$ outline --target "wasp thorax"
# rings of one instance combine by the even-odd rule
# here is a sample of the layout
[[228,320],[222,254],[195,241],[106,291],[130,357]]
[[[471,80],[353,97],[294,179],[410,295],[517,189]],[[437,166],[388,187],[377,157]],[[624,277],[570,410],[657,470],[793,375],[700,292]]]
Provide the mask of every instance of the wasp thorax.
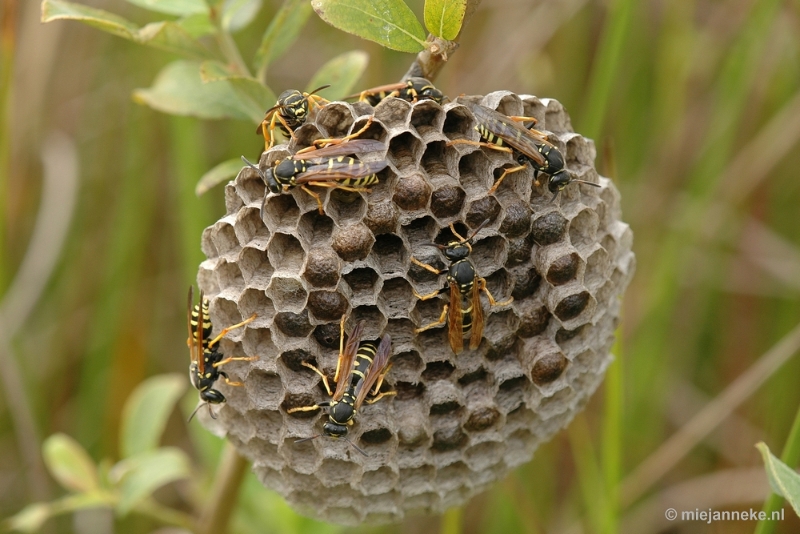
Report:
[[[387,97],[378,104],[330,102],[311,117],[288,144],[272,147],[262,162],[284,159],[320,138],[345,136],[374,116],[365,137],[383,142],[386,152],[352,155],[362,161],[388,161],[378,183],[356,193],[310,185],[323,207],[298,186],[291,194],[273,195],[259,208],[278,178],[262,180],[249,168],[225,189],[227,213],[205,231],[202,246],[208,258],[200,267],[198,282],[209,293],[213,318],[228,325],[257,312],[259,318],[219,348],[235,355],[259,356],[258,361],[232,363],[228,373],[244,387],[215,384],[229,399],[215,426],[251,464],[262,484],[280,493],[299,512],[329,522],[347,524],[396,522],[411,514],[438,513],[463,503],[532,458],[535,449],[570,423],[602,381],[619,320],[620,298],[634,271],[631,229],[621,220],[619,194],[611,181],[596,174],[594,142],[572,132],[569,118],[558,101],[503,91],[480,97],[463,97],[442,106],[431,100]],[[507,116],[536,117],[538,130],[563,151],[566,172],[534,175],[532,164],[507,176],[494,193],[488,193],[505,169],[514,166],[517,154],[448,141],[462,139],[478,142],[475,117],[463,98]],[[364,321],[363,340],[391,336],[391,367],[379,389],[397,394],[361,404],[354,418],[332,416],[340,347],[339,320],[346,315],[345,344],[358,322]],[[451,345],[449,322],[459,317],[463,323],[463,349],[456,355]],[[557,203],[548,188],[570,183],[570,177],[601,185],[571,184]],[[292,170],[293,163],[282,161],[275,171]],[[300,327],[287,327],[287,317],[297,317]],[[472,349],[471,332],[483,328]],[[327,409],[302,409],[327,402]]]

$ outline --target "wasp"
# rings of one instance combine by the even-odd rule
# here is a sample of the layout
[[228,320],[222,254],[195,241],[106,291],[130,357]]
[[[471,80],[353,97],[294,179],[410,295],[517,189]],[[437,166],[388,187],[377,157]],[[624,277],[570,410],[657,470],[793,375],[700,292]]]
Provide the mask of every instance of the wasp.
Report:
[[498,303],[487,288],[486,280],[478,275],[469,257],[472,250],[472,242],[477,233],[490,221],[487,219],[465,239],[457,233],[451,222],[450,229],[457,240],[450,241],[445,245],[431,243],[427,246],[434,246],[443,252],[450,264],[448,268],[440,270],[430,265],[421,262],[412,256],[411,262],[437,275],[447,273],[445,287],[426,295],[421,295],[414,291],[414,295],[419,299],[424,301],[448,292],[450,296],[449,304],[445,305],[437,321],[415,330],[417,334],[447,322],[449,342],[454,353],[458,355],[463,349],[463,337],[470,332],[470,349],[475,349],[480,345],[484,326],[484,317],[479,292],[485,292],[491,306],[504,306],[513,302],[513,297]]
[[[295,441],[298,443],[314,439],[323,435],[336,439],[343,438],[358,451],[366,456],[366,452],[347,439],[348,427],[352,425],[358,410],[365,401],[370,405],[385,396],[394,395],[396,391],[379,392],[384,379],[391,367],[389,361],[391,350],[391,338],[387,333],[379,341],[361,341],[365,322],[360,321],[355,327],[344,346],[344,326],[345,320],[343,316],[340,325],[340,341],[339,356],[334,378],[336,389],[332,392],[326,375],[316,367],[306,361],[301,364],[312,370],[321,377],[327,392],[331,399],[311,406],[290,408],[287,413],[292,413],[327,408],[328,420],[324,423],[322,433]],[[371,391],[371,399],[367,399]]]
[[287,136],[293,137],[293,132],[305,123],[309,113],[315,106],[321,107],[327,104],[327,100],[315,94],[331,85],[324,85],[308,93],[292,89],[283,92],[279,95],[276,105],[265,112],[265,117],[257,129],[255,133],[262,134],[265,140],[265,150],[269,150],[274,144],[274,132],[277,125]]
[[231,381],[221,367],[232,361],[254,361],[259,357],[226,357],[218,350],[217,344],[228,332],[246,325],[256,319],[256,314],[252,315],[246,320],[223,329],[217,336],[212,338],[212,324],[209,312],[209,302],[201,290],[199,303],[193,305],[193,288],[190,286],[188,298],[187,313],[188,335],[187,344],[190,350],[191,361],[189,371],[190,380],[192,384],[199,392],[202,403],[194,410],[189,418],[191,420],[199,408],[204,404],[208,405],[209,414],[212,418],[216,418],[211,408],[211,404],[220,404],[226,401],[224,395],[212,387],[221,376],[229,386],[243,386],[241,382]]
[[[320,214],[325,214],[320,195],[308,188],[311,186],[316,186],[355,192],[361,191],[369,192],[368,186],[377,184],[379,180],[376,173],[384,169],[388,164],[385,160],[368,163],[363,162],[351,157],[340,156],[332,158],[301,159],[297,160],[289,158],[276,162],[274,166],[263,171],[242,156],[243,161],[258,172],[270,192],[277,194],[285,193],[294,188],[298,187],[310,195],[316,200]],[[262,213],[265,206],[262,202]]]
[[[549,178],[547,185],[554,201],[559,192],[572,182],[583,183],[600,188],[599,184],[573,178],[565,167],[565,160],[558,148],[548,141],[544,133],[533,129],[537,121],[534,117],[509,117],[487,107],[467,101],[460,102],[471,110],[477,123],[475,129],[486,142],[481,142],[463,139],[449,141],[448,146],[455,144],[471,144],[511,153],[513,149],[519,152],[517,159],[517,166],[506,169],[490,189],[489,194],[494,193],[507,175],[525,169],[528,162],[533,167],[536,186],[540,185],[538,178],[539,173],[547,174]],[[531,129],[527,129],[517,123],[533,121]]]
[[364,91],[357,95],[353,95],[347,98],[353,98],[358,97],[360,101],[369,103],[373,107],[386,98],[393,97],[399,98],[414,103],[421,100],[432,100],[441,105],[447,97],[428,80],[420,77],[413,77],[403,82],[375,87]]

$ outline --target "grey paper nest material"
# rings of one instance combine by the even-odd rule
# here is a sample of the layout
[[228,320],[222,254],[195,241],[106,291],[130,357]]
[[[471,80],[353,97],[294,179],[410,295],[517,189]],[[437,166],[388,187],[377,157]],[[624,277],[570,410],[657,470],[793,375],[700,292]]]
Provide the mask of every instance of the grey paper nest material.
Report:
[[[363,156],[366,161],[385,159],[391,162],[370,194],[321,190],[326,214],[319,215],[314,199],[301,190],[268,197],[262,219],[260,209],[266,188],[256,172],[246,167],[226,189],[227,215],[205,231],[202,246],[208,258],[200,267],[199,284],[212,299],[211,314],[216,326],[237,322],[255,312],[259,318],[221,344],[227,354],[259,356],[258,362],[230,364],[231,378],[245,382],[241,389],[219,384],[228,401],[213,424],[251,461],[259,478],[303,513],[334,523],[393,522],[412,512],[438,512],[462,503],[514,468],[530,460],[536,447],[570,422],[602,381],[619,316],[619,299],[633,273],[632,232],[620,219],[619,193],[611,182],[594,171],[594,143],[572,132],[569,117],[557,101],[496,91],[479,102],[508,115],[532,115],[565,155],[569,169],[577,178],[601,183],[601,189],[571,183],[552,204],[546,186],[534,186],[531,169],[509,175],[493,197],[486,194],[497,176],[514,162],[509,155],[469,145],[445,146],[449,139],[478,137],[471,114],[459,103],[384,101],[374,109],[375,120],[365,136],[385,141],[388,152]],[[286,413],[289,408],[328,400],[318,375],[300,364],[306,360],[332,373],[338,357],[338,321],[343,313],[350,314],[349,327],[366,318],[365,340],[391,334],[394,365],[386,380],[398,395],[361,408],[349,437],[369,454],[364,458],[344,441],[322,437],[296,445],[295,440],[321,433],[321,412]],[[513,295],[512,305],[490,308],[485,298],[486,326],[480,347],[454,356],[448,343],[446,326],[415,335],[414,329],[439,317],[445,297],[419,302],[411,292],[428,293],[443,286],[445,280],[410,263],[412,256],[442,268],[443,256],[426,244],[448,234],[451,222],[463,233],[491,219],[477,236],[471,258],[498,301]],[[320,110],[314,123],[300,128],[290,148],[304,147],[320,136],[340,136],[363,125],[372,108],[363,104],[333,103]],[[283,144],[262,157],[262,167],[289,154]]]

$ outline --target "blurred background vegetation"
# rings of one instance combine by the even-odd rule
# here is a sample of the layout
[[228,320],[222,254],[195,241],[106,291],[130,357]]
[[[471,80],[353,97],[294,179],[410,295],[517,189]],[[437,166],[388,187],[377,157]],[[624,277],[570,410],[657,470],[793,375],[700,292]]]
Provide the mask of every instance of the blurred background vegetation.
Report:
[[[451,97],[503,89],[559,99],[570,113],[575,130],[596,140],[599,172],[612,177],[622,193],[624,218],[634,230],[638,272],[627,294],[615,361],[603,388],[568,429],[537,451],[535,459],[461,510],[437,517],[411,518],[399,526],[347,528],[351,533],[753,532],[756,522],[670,523],[664,519],[664,509],[760,509],[768,488],[755,442],[764,441],[780,455],[800,403],[800,362],[792,357],[800,344],[800,179],[800,3],[763,0],[640,2],[633,0],[485,0],[462,33],[461,45],[435,83]],[[96,459],[118,459],[120,415],[125,398],[149,375],[186,371],[185,296],[201,258],[200,233],[225,211],[221,186],[198,199],[193,188],[202,174],[221,161],[244,154],[254,159],[264,145],[252,123],[167,116],[132,102],[131,90],[149,86],[161,67],[176,58],[69,21],[41,25],[38,1],[4,0],[0,41],[0,207],[0,320],[0,517],[9,517],[30,502],[53,499],[62,493],[41,464],[41,440],[57,431],[71,435]],[[312,16],[290,51],[269,67],[271,89],[303,88],[322,64],[340,53],[362,48],[371,58],[360,88],[398,81],[414,58],[343,33]],[[222,444],[180,413],[172,414],[163,442],[191,453],[196,479],[163,489],[158,500],[187,511],[208,494]],[[248,474],[232,532],[340,532],[346,529],[302,519]],[[241,50],[251,54],[280,2],[265,0],[255,22],[235,36]],[[84,514],[48,522],[48,532],[93,532],[110,519]],[[122,0],[83,0],[142,24],[152,20],[151,14]],[[160,525],[132,515],[115,523],[117,532],[150,532]],[[798,532],[800,523],[789,508],[774,532]],[[423,0],[409,0],[410,5],[421,20]],[[184,407],[194,407],[197,392],[187,392]]]

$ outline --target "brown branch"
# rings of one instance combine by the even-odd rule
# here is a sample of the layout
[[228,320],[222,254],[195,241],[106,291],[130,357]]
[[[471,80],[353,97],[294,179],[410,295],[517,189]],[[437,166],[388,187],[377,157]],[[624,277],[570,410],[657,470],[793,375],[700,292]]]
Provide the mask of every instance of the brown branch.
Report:
[[238,454],[235,448],[227,441],[222,454],[222,459],[214,480],[213,492],[205,505],[198,523],[198,534],[223,534],[227,532],[229,520],[236,505],[237,496],[241,485],[247,471],[248,462]]

